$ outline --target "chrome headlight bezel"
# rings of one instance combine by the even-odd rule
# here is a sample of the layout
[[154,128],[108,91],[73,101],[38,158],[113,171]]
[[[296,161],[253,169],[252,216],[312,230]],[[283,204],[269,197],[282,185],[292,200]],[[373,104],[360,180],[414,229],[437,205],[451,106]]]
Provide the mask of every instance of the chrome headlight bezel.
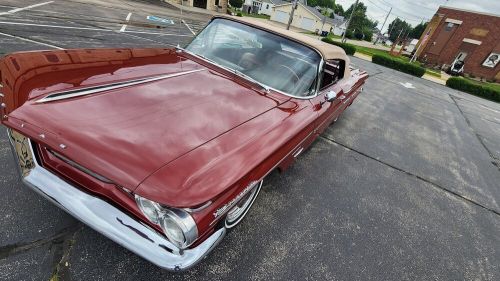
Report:
[[[150,200],[142,197],[136,194],[135,196],[135,200],[142,213],[153,223],[160,226],[169,241],[177,247],[181,249],[185,249],[195,242],[198,237],[198,231],[196,223],[189,213],[182,209],[165,207],[156,202]],[[172,230],[176,228],[181,231],[183,237],[178,237],[181,235],[174,235]]]

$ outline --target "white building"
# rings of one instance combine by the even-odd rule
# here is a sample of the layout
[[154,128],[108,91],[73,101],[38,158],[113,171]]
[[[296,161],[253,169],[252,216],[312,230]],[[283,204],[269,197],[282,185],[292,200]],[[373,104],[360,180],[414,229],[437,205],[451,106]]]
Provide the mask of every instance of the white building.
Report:
[[273,9],[276,5],[280,5],[284,3],[288,3],[286,1],[278,0],[245,0],[243,6],[242,10],[247,13],[263,14],[271,16]]
[[408,44],[408,45],[404,47],[404,50],[411,53],[415,48],[419,40],[417,39],[412,39]]
[[[305,5],[299,2],[296,11],[295,9],[293,20],[291,25],[294,27],[313,32],[319,32],[324,31],[331,32],[336,35],[342,35],[345,30],[345,19],[335,14],[333,19],[322,15],[316,8]],[[275,5],[270,20],[282,23],[287,24],[289,20],[292,8],[292,3],[284,2],[283,4]]]

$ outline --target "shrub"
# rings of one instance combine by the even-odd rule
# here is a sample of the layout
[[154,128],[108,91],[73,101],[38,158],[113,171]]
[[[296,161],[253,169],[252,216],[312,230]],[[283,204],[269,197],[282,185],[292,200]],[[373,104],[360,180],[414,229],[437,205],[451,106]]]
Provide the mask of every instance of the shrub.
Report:
[[323,40],[321,41],[340,47],[344,50],[347,55],[353,55],[356,51],[356,47],[353,45],[346,43],[337,42],[331,39],[331,38],[326,37],[321,39]]
[[230,3],[231,7],[237,8],[241,8],[244,2],[244,0],[229,0],[229,5]]
[[400,71],[406,73],[410,74],[414,76],[421,77],[423,76],[425,72],[425,68],[403,61],[402,60],[383,55],[376,54],[372,56],[372,62],[381,65]]
[[345,38],[346,37],[350,39],[353,39],[354,38],[353,31],[351,30],[347,30],[345,34]]
[[460,77],[452,77],[447,80],[446,85],[451,88],[462,91],[481,97],[491,100],[495,101],[500,102],[500,91],[496,89],[490,87],[486,85],[482,85],[474,83],[470,81]]
[[362,40],[364,37],[364,35],[362,31],[358,29],[357,28],[354,32],[354,34],[353,34],[355,39],[360,40]]
[[370,42],[372,41],[373,33],[369,28],[365,28],[363,31],[364,36],[363,39],[364,40]]
[[239,11],[236,15],[236,16],[241,17],[242,17],[242,13],[240,12]]

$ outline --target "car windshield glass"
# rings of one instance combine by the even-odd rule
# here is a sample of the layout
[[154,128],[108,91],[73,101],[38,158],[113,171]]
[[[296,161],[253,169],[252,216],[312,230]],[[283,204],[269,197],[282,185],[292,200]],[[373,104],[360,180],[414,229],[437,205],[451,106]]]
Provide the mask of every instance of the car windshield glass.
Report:
[[259,83],[294,96],[308,96],[314,91],[315,82],[321,58],[316,51],[304,45],[269,32],[226,19],[215,19],[187,46],[186,50],[228,68],[247,76]]

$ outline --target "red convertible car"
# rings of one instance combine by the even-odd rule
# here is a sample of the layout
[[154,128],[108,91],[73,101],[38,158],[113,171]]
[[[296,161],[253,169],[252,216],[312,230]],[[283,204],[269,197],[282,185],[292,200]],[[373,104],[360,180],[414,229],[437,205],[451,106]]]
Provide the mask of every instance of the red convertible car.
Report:
[[350,105],[361,91],[368,74],[350,68],[349,59],[342,49],[302,34],[285,30],[252,19],[217,16],[185,48],[165,49],[89,49],[23,52],[7,55],[0,61],[1,121],[6,126],[22,180],[25,184],[81,221],[114,241],[160,267],[174,271],[186,269],[196,264],[220,242],[227,230],[237,225],[247,213],[258,195],[266,175],[275,169],[284,170]]

